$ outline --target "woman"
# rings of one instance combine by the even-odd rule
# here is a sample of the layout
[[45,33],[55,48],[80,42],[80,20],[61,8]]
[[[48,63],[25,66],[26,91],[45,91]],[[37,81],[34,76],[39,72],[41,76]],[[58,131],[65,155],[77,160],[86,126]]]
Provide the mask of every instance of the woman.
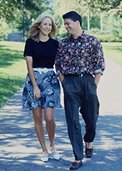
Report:
[[[46,15],[48,16],[39,16],[32,25],[29,32],[29,37],[26,41],[24,52],[24,56],[26,57],[26,61],[28,73],[26,79],[25,88],[24,86],[22,99],[23,103],[23,107],[31,109],[33,114],[36,134],[41,145],[42,149],[43,152],[41,156],[41,160],[46,162],[49,158],[49,149],[51,153],[51,154],[54,159],[58,160],[60,159],[60,155],[59,154],[55,148],[54,143],[55,129],[54,112],[54,108],[59,107],[60,105],[59,99],[60,93],[60,88],[58,80],[54,71],[53,72],[53,67],[57,50],[58,44],[57,40],[56,40],[52,38],[55,34],[56,32],[56,28],[53,20],[50,16]],[[42,109],[44,109],[44,116],[46,124],[46,127],[49,139],[49,147],[46,146],[44,130],[43,124],[43,120]]]

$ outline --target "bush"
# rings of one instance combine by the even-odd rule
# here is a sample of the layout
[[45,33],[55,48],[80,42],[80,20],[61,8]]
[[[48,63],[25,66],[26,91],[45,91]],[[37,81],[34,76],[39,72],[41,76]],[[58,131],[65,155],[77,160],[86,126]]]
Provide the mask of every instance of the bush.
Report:
[[99,29],[95,28],[96,29],[91,29],[90,32],[90,34],[92,34],[98,38],[101,42],[122,42],[122,41],[121,37],[116,36],[111,33],[106,31],[107,32],[101,32]]
[[4,40],[6,37],[11,31],[11,30],[8,25],[5,21],[1,19],[0,22],[0,40]]

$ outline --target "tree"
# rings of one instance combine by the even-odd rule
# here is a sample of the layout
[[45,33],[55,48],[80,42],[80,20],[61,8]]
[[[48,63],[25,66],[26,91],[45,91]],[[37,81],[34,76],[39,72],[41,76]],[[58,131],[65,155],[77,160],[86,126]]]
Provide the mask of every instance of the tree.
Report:
[[117,37],[121,37],[122,39],[122,2],[119,7],[114,9],[111,9],[109,12],[109,19],[111,27],[110,28],[113,34]]
[[6,20],[6,24],[7,23],[11,26],[13,26],[13,30],[14,29],[18,28],[19,30],[23,30],[23,39],[24,37],[26,32],[28,31],[28,27],[29,27],[32,21],[32,19],[34,19],[39,15],[45,11],[52,11],[52,9],[50,5],[51,0],[0,0],[0,19],[2,19]]
[[96,8],[102,10],[109,11],[107,10],[113,9],[119,7],[119,5],[120,5],[122,1],[120,0],[86,0],[86,1],[89,5],[91,8]]
[[0,40],[3,40],[11,31],[10,27],[8,25],[4,19],[0,19]]
[[22,15],[21,11],[23,10],[23,7],[25,11],[30,11],[35,14],[36,13],[40,13],[45,10],[48,9],[49,9],[49,0],[0,0],[0,18],[5,18],[5,19],[10,21],[11,20],[15,19],[17,14],[18,14],[18,13]]

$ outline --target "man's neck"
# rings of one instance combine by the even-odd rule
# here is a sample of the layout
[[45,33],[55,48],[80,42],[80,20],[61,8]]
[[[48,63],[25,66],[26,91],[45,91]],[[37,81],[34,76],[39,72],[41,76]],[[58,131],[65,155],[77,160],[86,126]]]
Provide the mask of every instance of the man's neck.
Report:
[[82,29],[80,29],[75,32],[77,33],[72,34],[72,36],[75,40],[76,39],[80,36],[81,36],[82,32]]

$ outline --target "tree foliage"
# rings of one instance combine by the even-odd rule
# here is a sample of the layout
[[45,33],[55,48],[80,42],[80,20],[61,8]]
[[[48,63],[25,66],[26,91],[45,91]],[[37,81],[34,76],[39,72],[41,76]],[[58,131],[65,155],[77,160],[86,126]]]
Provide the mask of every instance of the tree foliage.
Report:
[[5,19],[10,21],[11,20],[16,19],[16,16],[23,15],[23,11],[26,12],[30,12],[34,16],[36,12],[37,15],[45,10],[49,9],[49,0],[0,0],[0,18],[5,18]]
[[9,26],[16,30],[16,29],[23,30],[23,35],[25,35],[26,34],[31,23],[33,19],[34,19],[39,15],[45,11],[52,11],[51,6],[49,6],[49,5],[52,0],[0,0],[0,19],[4,19]]
[[0,40],[3,40],[8,34],[9,32],[10,34],[11,30],[9,26],[7,24],[4,19],[0,19]]
[[99,8],[101,10],[107,10],[107,11],[111,9],[118,8],[122,1],[120,0],[86,0],[86,1],[89,5],[91,8]]

